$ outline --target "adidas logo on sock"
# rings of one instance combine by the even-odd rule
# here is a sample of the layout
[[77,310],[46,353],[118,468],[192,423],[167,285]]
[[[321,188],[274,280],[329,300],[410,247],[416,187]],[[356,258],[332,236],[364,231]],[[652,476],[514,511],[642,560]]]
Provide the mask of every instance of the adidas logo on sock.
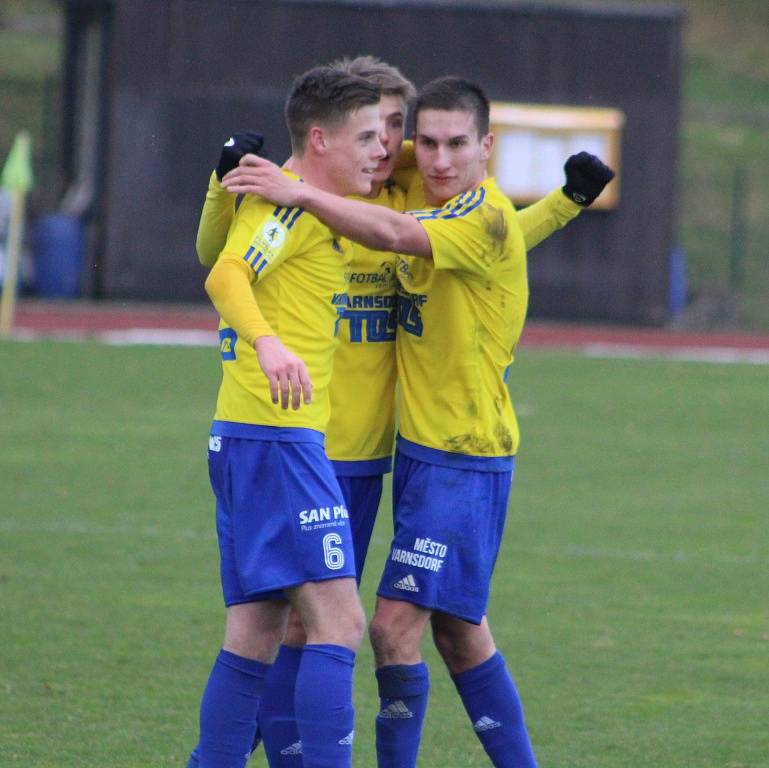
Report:
[[501,727],[501,723],[492,719],[487,716],[483,716],[474,723],[474,728],[476,732],[480,732],[487,731],[492,729]]
[[396,700],[380,711],[378,716],[385,719],[406,719],[414,717],[413,712],[409,710],[402,700]]
[[352,745],[354,736],[354,730],[352,730],[347,736],[337,742],[340,745],[346,746],[347,745]]
[[302,755],[303,753],[302,744],[301,740],[300,740],[281,750],[280,755]]
[[393,584],[393,588],[407,591],[416,592],[420,591],[418,587],[412,574],[409,574]]

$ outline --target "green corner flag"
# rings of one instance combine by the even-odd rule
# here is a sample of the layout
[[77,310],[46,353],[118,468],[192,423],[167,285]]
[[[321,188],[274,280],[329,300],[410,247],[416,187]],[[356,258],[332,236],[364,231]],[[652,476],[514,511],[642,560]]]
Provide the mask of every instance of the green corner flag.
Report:
[[0,297],[0,337],[8,337],[12,330],[15,307],[18,269],[21,251],[25,209],[25,198],[33,183],[31,163],[31,141],[29,131],[22,130],[17,135],[0,176],[0,185],[9,192],[12,199],[11,212],[9,220],[2,289]]
[[31,139],[28,131],[22,130],[17,134],[2,171],[0,178],[0,185],[9,191],[25,194],[31,189],[33,182],[31,159]]

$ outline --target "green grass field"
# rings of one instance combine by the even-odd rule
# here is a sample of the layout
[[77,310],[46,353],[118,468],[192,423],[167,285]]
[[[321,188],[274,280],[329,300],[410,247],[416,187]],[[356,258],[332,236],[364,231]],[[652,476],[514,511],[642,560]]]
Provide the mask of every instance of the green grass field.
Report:
[[[769,765],[766,723],[769,710],[769,472],[769,420],[766,367],[642,361],[608,361],[522,350],[512,383],[524,435],[506,535],[494,583],[489,619],[524,696],[530,727],[542,768],[756,768]],[[150,768],[181,766],[195,739],[198,699],[221,636],[222,622],[211,499],[205,464],[206,436],[219,376],[215,351],[197,349],[3,342],[0,353],[0,766]],[[488,766],[444,670],[427,642],[433,686],[420,763],[423,768]],[[364,645],[358,663],[356,768],[374,766],[373,721],[376,710],[370,650]],[[389,503],[385,499],[362,592],[370,614],[377,573],[388,545]]]

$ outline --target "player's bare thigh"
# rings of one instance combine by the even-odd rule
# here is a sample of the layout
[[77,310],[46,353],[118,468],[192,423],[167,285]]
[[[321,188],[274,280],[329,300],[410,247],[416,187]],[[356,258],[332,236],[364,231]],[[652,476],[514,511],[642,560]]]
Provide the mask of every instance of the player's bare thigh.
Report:
[[359,598],[355,578],[345,577],[313,582],[309,582],[287,591],[292,604],[299,614],[307,636],[307,644],[330,644],[344,646],[356,651],[360,644],[365,627],[365,617]]
[[269,600],[232,605],[227,608],[225,635],[223,649],[246,658],[258,660],[264,663],[272,663],[285,632],[289,606],[287,601]]

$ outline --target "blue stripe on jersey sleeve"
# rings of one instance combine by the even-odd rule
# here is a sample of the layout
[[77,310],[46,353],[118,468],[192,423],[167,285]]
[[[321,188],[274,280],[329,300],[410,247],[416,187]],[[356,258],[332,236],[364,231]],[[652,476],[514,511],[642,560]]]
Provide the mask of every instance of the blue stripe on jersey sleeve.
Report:
[[409,212],[418,220],[428,220],[460,218],[468,214],[482,203],[485,198],[485,190],[482,186],[473,190],[460,195],[451,205],[429,211],[421,211]]
[[305,210],[301,208],[297,208],[293,214],[287,225],[287,229],[290,230]]
[[255,249],[252,245],[244,255],[243,258],[253,269],[255,265],[263,255],[261,251],[256,252],[252,257],[252,254]]
[[435,209],[410,211],[409,213],[419,219],[426,218],[435,218],[442,211],[446,210],[448,208],[452,209],[458,206],[461,206],[472,192],[473,191],[468,191],[463,193],[449,206],[445,206],[442,208]]
[[437,217],[441,219],[450,219],[463,217],[482,204],[485,198],[485,190],[481,188],[480,190],[480,194],[473,199],[468,200],[466,204],[459,209],[446,212]]
[[280,223],[285,224],[289,230],[291,229],[304,211],[304,209],[291,207],[287,208],[278,206],[273,212],[273,216],[279,219]]

